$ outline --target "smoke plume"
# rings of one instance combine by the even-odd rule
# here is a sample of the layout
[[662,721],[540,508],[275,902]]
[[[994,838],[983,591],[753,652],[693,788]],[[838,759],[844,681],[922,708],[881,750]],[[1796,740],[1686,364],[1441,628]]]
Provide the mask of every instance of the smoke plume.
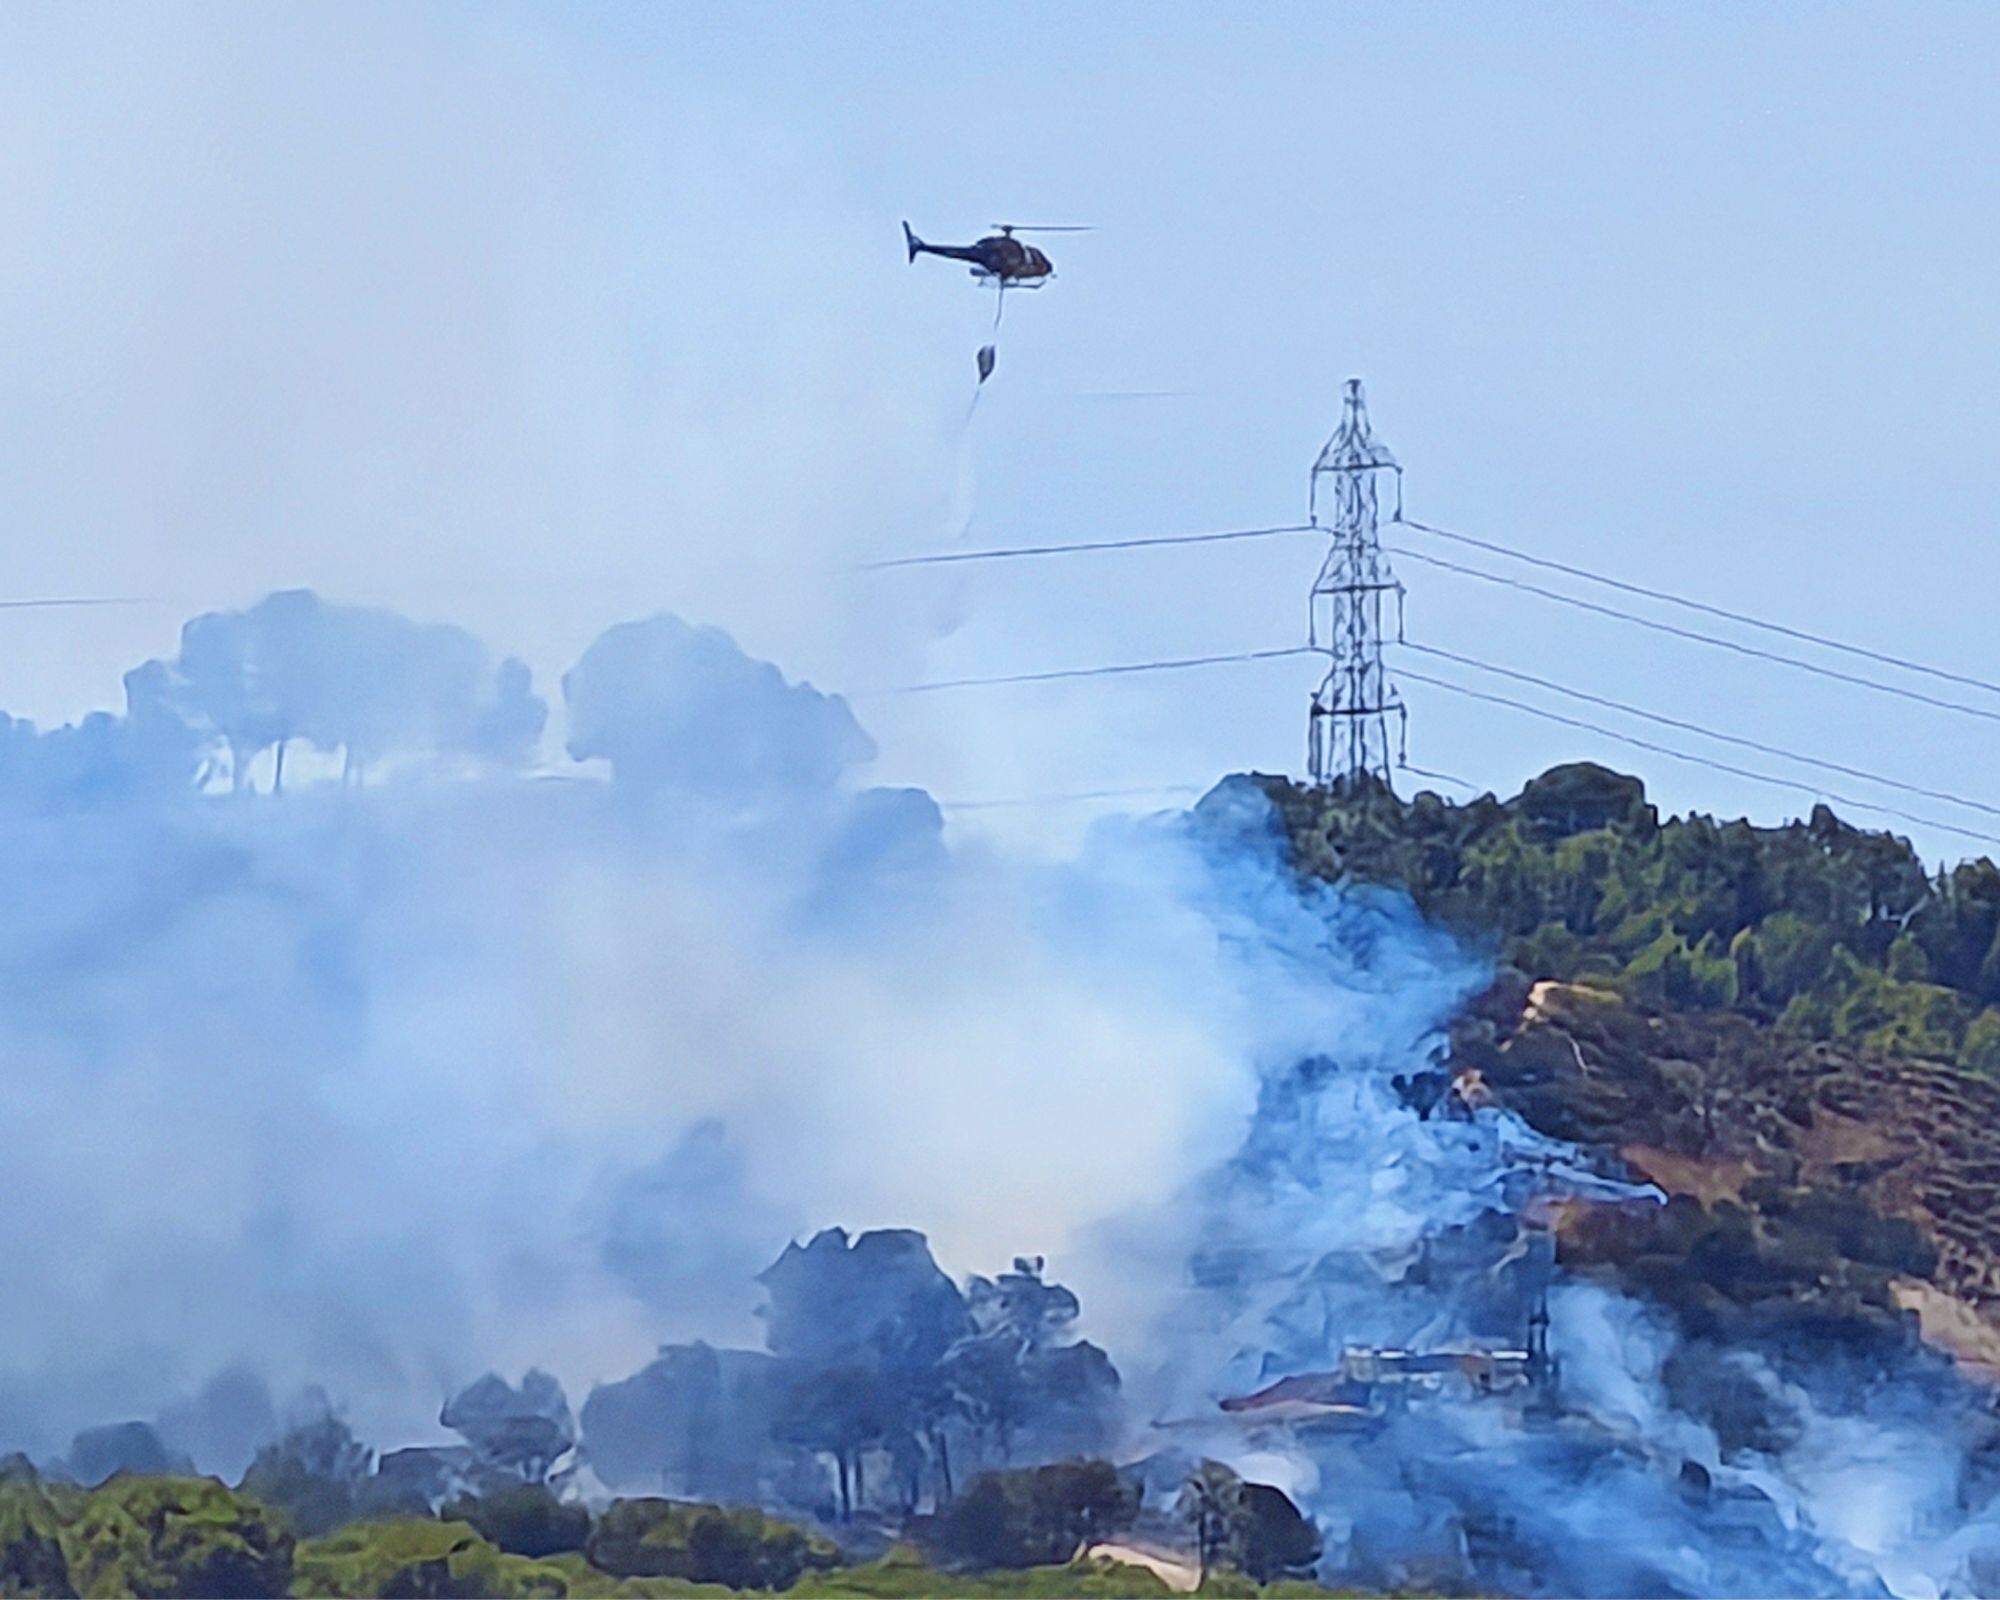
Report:
[[748,1335],[758,1272],[792,1238],[822,1223],[924,1226],[956,1272],[1064,1243],[1081,1223],[1164,1193],[1172,1175],[1224,1150],[1254,1081],[1235,1045],[1235,997],[1201,914],[1115,856],[1100,867],[1031,872],[945,843],[939,811],[921,792],[867,790],[849,777],[871,748],[845,704],[747,659],[723,635],[663,617],[609,629],[568,675],[566,740],[610,772],[522,765],[542,710],[523,674],[456,631],[287,595],[189,623],[179,655],[128,675],[126,714],[44,732],[10,723],[6,748],[4,1107],[16,1144],[0,1180],[11,1225],[0,1250],[17,1309],[0,1332],[0,1444],[52,1455],[86,1425],[186,1410],[220,1372],[255,1371],[279,1397],[322,1383],[368,1438],[429,1438],[443,1396],[487,1368],[550,1367],[575,1391],[630,1371],[665,1337]]
[[[572,1395],[634,1372],[668,1339],[758,1342],[756,1273],[821,1225],[922,1228],[954,1277],[1046,1251],[1128,1380],[1128,1456],[1159,1476],[1208,1455],[1291,1492],[1327,1533],[1327,1569],[1389,1584],[1471,1581],[1528,1593],[1968,1593],[1991,1578],[2000,1525],[1987,1508],[1990,1422],[1956,1380],[1919,1363],[1868,1379],[1738,1350],[1713,1359],[1786,1425],[1746,1446],[1666,1397],[1676,1335],[1645,1306],[1554,1272],[1523,1222],[1537,1202],[1581,1194],[1647,1204],[1645,1191],[1497,1110],[1426,1117],[1406,1090],[1432,1063],[1442,1023],[1487,974],[1396,894],[1301,889],[1255,787],[1228,781],[1190,815],[1106,822],[1071,861],[1027,866],[949,839],[928,795],[861,783],[873,746],[845,703],[671,616],[611,627],[564,678],[561,737],[575,763],[537,765],[545,708],[524,671],[460,632],[291,594],[189,623],[179,653],[128,674],[126,713],[47,732],[10,722],[0,756],[9,845],[0,855],[0,1106],[14,1143],[0,1174],[9,1316],[0,1325],[0,1446],[55,1457],[85,1428],[156,1418],[167,1449],[230,1473],[322,1387],[364,1437],[390,1446],[436,1438],[440,1404],[479,1373],[552,1372]],[[1350,1434],[1246,1430],[1218,1402],[1340,1361],[1344,1346],[1511,1346],[1544,1292],[1560,1379],[1542,1416],[1479,1401],[1411,1406]]]

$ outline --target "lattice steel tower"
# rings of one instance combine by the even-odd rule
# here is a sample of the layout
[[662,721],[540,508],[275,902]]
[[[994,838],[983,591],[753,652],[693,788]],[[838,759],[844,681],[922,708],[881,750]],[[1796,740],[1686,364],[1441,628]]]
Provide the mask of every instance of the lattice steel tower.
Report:
[[1367,774],[1388,785],[1391,779],[1390,718],[1396,718],[1399,750],[1406,712],[1383,667],[1383,596],[1393,594],[1400,609],[1402,591],[1383,557],[1378,538],[1379,496],[1385,474],[1393,495],[1394,517],[1401,516],[1401,469],[1388,449],[1373,438],[1360,379],[1347,381],[1341,422],[1313,465],[1309,502],[1311,524],[1326,529],[1331,544],[1310,596],[1309,646],[1328,657],[1326,675],[1313,697],[1309,719],[1308,764],[1311,783],[1323,787],[1355,782]]

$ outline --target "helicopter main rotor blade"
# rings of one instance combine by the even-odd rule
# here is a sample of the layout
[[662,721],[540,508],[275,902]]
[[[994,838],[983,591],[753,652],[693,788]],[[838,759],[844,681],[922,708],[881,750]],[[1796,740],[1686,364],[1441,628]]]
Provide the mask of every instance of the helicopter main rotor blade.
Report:
[[1095,225],[1029,225],[996,223],[991,226],[1004,231],[1038,233],[1057,232],[1075,232],[1096,231]]

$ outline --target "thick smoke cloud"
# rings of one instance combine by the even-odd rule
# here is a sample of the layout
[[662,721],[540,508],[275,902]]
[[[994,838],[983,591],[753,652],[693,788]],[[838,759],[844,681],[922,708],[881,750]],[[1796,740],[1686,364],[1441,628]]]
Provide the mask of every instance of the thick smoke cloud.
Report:
[[418,624],[381,609],[328,604],[307,590],[276,593],[246,611],[205,614],[185,625],[177,657],[127,676],[128,704],[173,715],[222,744],[233,788],[248,786],[252,762],[267,749],[275,754],[271,787],[282,788],[282,755],[291,741],[301,740],[342,758],[345,776],[358,780],[375,760],[410,755],[475,757],[517,766],[533,753],[548,711],[531,691],[526,666],[511,658],[495,669],[484,646],[461,628]]
[[[636,1369],[663,1338],[755,1339],[756,1274],[790,1239],[822,1224],[924,1226],[955,1273],[1062,1246],[1080,1222],[1163,1193],[1169,1175],[1224,1147],[1250,1086],[1211,932],[1166,886],[1134,899],[1134,867],[1041,874],[945,849],[938,810],[923,794],[843,785],[870,747],[845,706],[744,658],[723,636],[664,618],[609,631],[569,677],[569,738],[611,765],[612,780],[515,769],[540,710],[530,686],[459,633],[284,594],[188,625],[180,653],[128,679],[128,714],[52,731],[10,730],[0,1102],[16,1142],[0,1178],[0,1260],[17,1308],[0,1331],[0,1442],[53,1456],[84,1426],[167,1413],[172,1444],[219,1468],[239,1462],[260,1407],[208,1393],[220,1372],[250,1371],[278,1401],[321,1382],[367,1437],[390,1443],[432,1437],[443,1396],[486,1369],[552,1368],[574,1393]],[[274,795],[278,741],[295,743],[282,792]],[[341,783],[342,758],[358,751],[368,783]]]
[[[1290,881],[1267,807],[1249,786],[1227,781],[1196,808],[1184,837],[1196,896],[1232,947],[1246,986],[1289,1008],[1288,974],[1338,998],[1319,1007],[1313,1044],[1262,1065],[1257,1105],[1237,1152],[1197,1176],[1173,1202],[1101,1229],[1099,1246],[1128,1265],[1151,1260],[1161,1289],[1147,1334],[1116,1350],[1152,1424],[1141,1433],[1162,1489],[1204,1455],[1284,1488],[1319,1521],[1337,1571],[1389,1589],[1459,1587],[1539,1595],[1989,1594],[2000,1569],[1999,1437],[1991,1403],[1932,1352],[1844,1347],[1837,1335],[1803,1347],[1687,1348],[1661,1312],[1555,1268],[1551,1239],[1527,1223],[1552,1201],[1657,1204],[1657,1193],[1493,1107],[1465,1117],[1423,1113],[1408,1087],[1432,1065],[1453,1009],[1485,975],[1397,893],[1310,890]],[[1545,1306],[1556,1373],[1521,1401],[1397,1402],[1351,1426],[1259,1427],[1254,1409],[1225,1415],[1217,1403],[1291,1376],[1334,1370],[1347,1349],[1497,1350],[1527,1341],[1537,1300]],[[1696,1368],[1704,1383],[1670,1380],[1675,1361]]]
[[724,631],[665,616],[613,626],[595,641],[564,680],[569,754],[579,760],[606,758],[619,782],[641,788],[779,801],[832,788],[852,766],[872,760],[877,751],[843,700],[785,680],[776,665],[749,660]]
[[[524,674],[459,634],[291,594],[189,624],[181,651],[128,677],[126,714],[48,732],[6,728],[0,890],[0,1108],[14,1140],[0,1172],[0,1272],[12,1290],[0,1337],[0,1447],[71,1458],[88,1471],[140,1448],[232,1473],[280,1426],[333,1406],[385,1447],[437,1438],[439,1406],[482,1373],[550,1372],[572,1396],[640,1370],[667,1340],[760,1345],[758,1273],[820,1226],[923,1228],[954,1277],[1046,1251],[1126,1377],[1132,1457],[1169,1484],[1180,1463],[1213,1455],[1290,1492],[1321,1521],[1331,1564],[1391,1584],[1451,1582],[1470,1562],[1492,1587],[1539,1593],[1967,1593],[1998,1571],[1992,1429],[1956,1378],[1920,1363],[1865,1376],[1746,1349],[1715,1356],[1715,1381],[1762,1395],[1781,1425],[1746,1447],[1670,1397],[1678,1339],[1645,1307],[1554,1273],[1520,1222],[1544,1198],[1582,1194],[1646,1203],[1627,1181],[1499,1112],[1425,1118],[1398,1084],[1430,1070],[1442,1022],[1485,973],[1395,895],[1301,891],[1255,788],[1226,782],[1189,816],[1103,824],[1072,862],[1028,867],[950,843],[927,795],[857,785],[871,747],[846,705],[669,616],[610,629],[565,679],[569,749],[598,770],[526,766],[544,712]],[[1337,1363],[1347,1344],[1511,1344],[1530,1305],[1545,1285],[1562,1399],[1533,1427],[1486,1403],[1397,1410],[1372,1431],[1297,1436],[1242,1427],[1218,1401]],[[299,747],[281,791],[275,755]]]
[[203,614],[186,623],[174,658],[148,661],[124,675],[125,715],[93,714],[80,723],[42,732],[26,721],[0,715],[0,804],[28,812],[60,813],[89,805],[177,801],[198,790],[252,788],[260,758],[266,761],[265,788],[282,789],[286,754],[297,744],[339,761],[343,778],[359,784],[384,763],[480,762],[518,768],[533,756],[548,715],[524,664],[512,657],[496,665],[480,641],[454,625],[417,623],[382,609],[328,603],[307,590],[278,592],[246,610]]

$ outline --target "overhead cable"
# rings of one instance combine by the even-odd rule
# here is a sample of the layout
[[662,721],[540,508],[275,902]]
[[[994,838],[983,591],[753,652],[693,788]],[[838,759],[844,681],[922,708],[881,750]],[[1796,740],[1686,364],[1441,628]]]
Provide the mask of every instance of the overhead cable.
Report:
[[1478,786],[1465,779],[1453,775],[1428,770],[1414,765],[1405,760],[1399,760],[1396,770],[1408,773],[1416,777],[1449,783],[1476,794],[1480,792]]
[[1884,682],[1738,641],[1688,628],[1582,598],[1516,578],[1471,567],[1399,545],[1381,547],[1402,559],[1410,559],[1445,570],[1535,595],[1582,610],[1691,641],[1698,642],[1898,698],[2000,723],[2000,711],[1934,696],[1918,690]]
[[1201,792],[1200,785],[1173,784],[984,800],[937,800],[937,804],[945,810],[977,810],[1032,807],[1106,800],[1166,796]]
[[2000,817],[2000,807],[1949,792],[1919,786],[1869,771],[1814,757],[1751,738],[1726,733],[1697,722],[1686,720],[1578,689],[1553,680],[1405,639],[1396,642],[1396,648],[1444,660],[1553,692],[1572,699],[1739,747],[1900,791]]
[[[2000,683],[1884,652],[1523,551],[1498,542],[1402,517],[1390,523],[1623,592],[1920,675],[2000,695]],[[1475,577],[1696,642],[1820,674],[1828,678],[1945,709],[2000,720],[2000,714],[1850,674],[1812,662],[1663,622],[1399,546],[1386,546],[1392,553],[1462,575]],[[1311,522],[1232,530],[961,551],[939,551],[863,564],[863,571],[1245,540],[1317,531]]]
[[1582,567],[1535,555],[1498,542],[1398,517],[1390,525],[1400,525],[1542,568],[1589,581],[1618,591],[1672,605],[1900,669],[2000,694],[2000,683],[1943,669],[1901,656],[1837,640],[1830,637],[1617,578]]
[[1858,810],[1867,811],[1992,845],[2000,845],[2000,836],[1986,834],[1964,827],[1841,794],[1820,787],[1715,760],[1624,733],[1506,696],[1473,688],[1404,668],[1398,672],[1398,679],[1422,683],[1477,700],[1518,710],[1551,722],[1599,735],[1655,754],[1769,785],[1804,793]]
[[1154,547],[1225,542],[1311,531],[1312,524],[1286,525],[1174,535],[1158,535],[1065,544],[1005,547],[968,551],[941,551],[877,561],[861,565],[860,571],[879,571],[899,568]]
[[119,597],[87,596],[83,597],[64,597],[0,599],[0,610],[102,607],[147,604],[145,599],[137,597]]
[[902,695],[966,688],[1038,683],[1051,681],[1122,675],[1279,659],[1317,653],[1305,645],[1284,648],[1102,666],[924,682],[871,691],[859,691],[860,697]]

